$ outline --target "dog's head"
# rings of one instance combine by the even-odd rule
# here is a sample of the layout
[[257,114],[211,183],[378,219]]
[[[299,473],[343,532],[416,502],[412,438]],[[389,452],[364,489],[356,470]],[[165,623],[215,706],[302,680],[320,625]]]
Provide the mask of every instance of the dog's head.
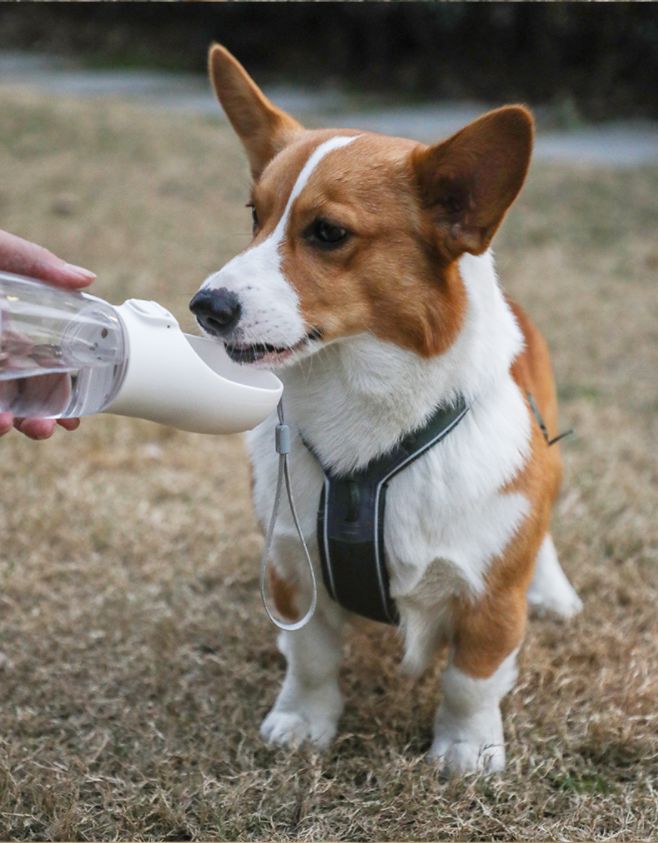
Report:
[[190,304],[203,330],[225,342],[229,354],[236,360],[278,366],[310,354],[328,342],[366,332],[427,357],[446,351],[460,329],[467,299],[458,271],[458,259],[466,252],[477,255],[486,251],[506,212],[524,183],[532,149],[533,119],[525,107],[509,106],[488,113],[445,141],[428,146],[410,140],[354,130],[308,130],[271,103],[228,50],[216,45],[209,53],[210,75],[216,94],[247,152],[253,180],[249,205],[253,219],[253,238],[248,248],[207,279]]

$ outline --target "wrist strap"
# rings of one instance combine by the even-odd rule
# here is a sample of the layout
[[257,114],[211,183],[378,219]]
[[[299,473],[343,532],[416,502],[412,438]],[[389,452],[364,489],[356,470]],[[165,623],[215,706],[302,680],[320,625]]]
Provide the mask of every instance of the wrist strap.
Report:
[[[279,458],[277,484],[272,512],[265,540],[260,566],[260,590],[262,601],[269,619],[278,629],[285,631],[295,631],[304,627],[314,615],[317,605],[317,585],[315,573],[308,549],[299,523],[292,492],[288,460],[290,449],[290,429],[285,422],[282,398],[278,403],[277,410],[279,422],[275,429],[275,445]],[[266,582],[268,558],[272,547],[274,531],[280,507],[284,482],[292,516],[308,568],[311,581],[311,601],[308,609],[301,619],[293,622],[284,622],[275,617],[268,603]]]

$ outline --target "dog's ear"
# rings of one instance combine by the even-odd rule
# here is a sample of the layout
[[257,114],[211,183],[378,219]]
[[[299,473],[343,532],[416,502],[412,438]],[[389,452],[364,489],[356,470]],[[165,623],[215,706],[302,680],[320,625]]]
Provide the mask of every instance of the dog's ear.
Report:
[[470,124],[447,140],[434,146],[417,148],[412,154],[412,167],[423,208],[439,231],[440,247],[453,259],[466,251],[478,255],[487,249],[507,210],[518,194],[525,180],[532,150],[534,122],[530,112],[522,106],[509,106],[492,111]]
[[302,130],[302,126],[293,118],[275,106],[269,101],[239,62],[221,45],[215,44],[210,48],[208,60],[210,80],[217,97],[245,148],[254,179],[258,178],[269,161],[293,139],[294,135]]

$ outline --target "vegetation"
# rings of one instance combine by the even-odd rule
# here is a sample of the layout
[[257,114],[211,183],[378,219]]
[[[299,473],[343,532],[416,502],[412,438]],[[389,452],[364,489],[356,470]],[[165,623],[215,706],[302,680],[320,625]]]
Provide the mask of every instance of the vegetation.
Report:
[[325,85],[334,83],[407,97],[472,98],[496,102],[515,100],[560,107],[592,119],[633,115],[658,116],[658,86],[649,82],[658,78],[658,10],[654,4],[510,3],[395,3],[185,4],[2,4],[0,11],[0,48],[59,52],[97,63],[154,65],[202,72],[208,42],[220,39],[261,76],[299,82],[301,73],[306,84]]
[[[537,165],[496,241],[499,270],[510,292],[527,307],[550,340],[562,396],[562,424],[578,432],[563,445],[567,472],[553,531],[565,568],[586,603],[583,615],[570,624],[532,620],[521,657],[520,682],[504,706],[510,769],[501,777],[442,781],[422,757],[430,744],[440,662],[416,685],[398,675],[399,648],[392,630],[365,624],[348,637],[343,677],[348,703],[337,743],[327,755],[270,750],[261,743],[257,726],[275,697],[284,667],[258,597],[257,572],[261,538],[251,511],[246,457],[239,438],[202,437],[116,416],[85,419],[79,431],[36,444],[11,433],[0,446],[0,839],[409,840],[658,840],[656,701],[658,697],[658,467],[655,448],[658,356],[655,279],[658,262],[658,169],[616,171]],[[248,172],[235,138],[213,121],[140,109],[117,102],[73,102],[0,92],[0,224],[99,272],[95,293],[117,303],[129,296],[157,299],[191,326],[186,304],[201,280],[249,242]]]

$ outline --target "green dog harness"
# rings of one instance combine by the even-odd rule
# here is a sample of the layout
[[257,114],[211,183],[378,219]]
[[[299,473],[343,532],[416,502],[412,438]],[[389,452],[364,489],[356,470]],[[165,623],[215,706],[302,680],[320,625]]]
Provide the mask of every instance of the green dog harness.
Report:
[[384,549],[384,528],[386,493],[390,480],[431,448],[441,442],[459,423],[469,410],[461,396],[455,406],[437,408],[423,427],[407,435],[389,452],[373,460],[365,467],[346,475],[337,475],[323,465],[311,447],[305,442],[306,446],[319,462],[324,474],[324,482],[318,509],[317,534],[324,583],[332,599],[349,611],[380,622],[396,624],[400,621],[397,609],[391,596]]

